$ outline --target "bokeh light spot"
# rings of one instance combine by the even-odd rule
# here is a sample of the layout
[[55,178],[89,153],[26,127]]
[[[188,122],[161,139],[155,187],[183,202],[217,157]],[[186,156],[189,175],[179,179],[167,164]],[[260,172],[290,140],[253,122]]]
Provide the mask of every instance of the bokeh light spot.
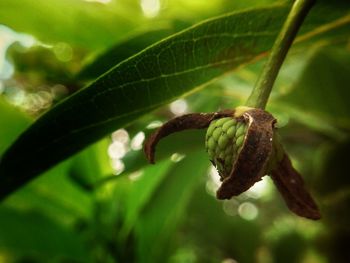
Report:
[[258,215],[258,209],[253,203],[249,202],[243,202],[238,208],[238,213],[243,219],[250,220],[254,220]]
[[116,130],[116,131],[112,133],[112,140],[115,141],[122,142],[120,143],[126,144],[128,143],[130,139],[129,136],[128,132],[124,129],[120,129]]
[[131,142],[130,146],[132,150],[140,150],[142,147],[142,145],[145,139],[145,135],[143,131],[139,132],[135,135],[131,141]]
[[114,174],[117,175],[118,175],[124,171],[125,167],[124,162],[119,159],[112,159],[111,161],[111,165],[114,171]]
[[175,101],[170,104],[170,110],[173,114],[177,116],[180,115],[187,113],[188,109],[188,105],[186,101],[187,100],[181,99]]
[[163,122],[162,122],[158,120],[154,121],[152,121],[152,122],[148,124],[146,128],[149,129],[151,129],[160,128],[158,127],[162,126]]
[[143,12],[146,17],[151,18],[157,16],[160,10],[160,1],[158,0],[141,0],[141,7]]
[[220,177],[217,170],[214,166],[211,165],[208,172],[208,178],[206,184],[206,188],[207,192],[211,195],[216,196],[216,191],[220,185],[221,184],[220,179]]
[[53,47],[53,51],[57,58],[59,60],[63,62],[67,62],[71,60],[73,56],[73,50],[71,46],[66,43],[60,42]]
[[239,202],[235,199],[231,199],[229,200],[225,200],[223,203],[223,209],[226,214],[232,216],[236,216],[237,214],[237,209],[239,205]]
[[247,196],[254,199],[258,199],[263,197],[270,196],[272,192],[273,188],[272,182],[271,181],[268,176],[264,176],[261,181],[255,183],[250,189],[245,192],[246,196]]
[[171,155],[170,159],[171,161],[177,163],[175,162],[180,162],[184,157],[185,159],[185,155],[179,153],[175,153]]
[[108,155],[113,159],[119,159],[123,157],[126,153],[127,152],[126,148],[124,144],[118,141],[114,141],[113,143],[109,145],[108,150]]

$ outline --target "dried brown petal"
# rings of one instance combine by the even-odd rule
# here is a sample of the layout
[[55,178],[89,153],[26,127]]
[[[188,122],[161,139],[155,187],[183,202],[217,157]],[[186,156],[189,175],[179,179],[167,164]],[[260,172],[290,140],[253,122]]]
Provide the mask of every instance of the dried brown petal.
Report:
[[247,190],[256,182],[259,181],[264,174],[266,165],[272,151],[272,141],[274,129],[274,124],[276,121],[272,115],[265,111],[260,109],[253,109],[245,112],[243,115],[244,120],[248,123],[248,128],[243,147],[236,160],[229,176],[223,180],[223,182],[217,192],[217,199],[229,199],[233,196],[238,195]]
[[144,151],[149,162],[151,163],[155,163],[154,157],[155,155],[155,149],[157,144],[159,140],[173,133],[185,130],[192,129],[200,129],[207,128],[212,120],[219,118],[233,116],[234,112],[233,110],[225,110],[220,112],[210,113],[192,113],[177,117],[169,121],[164,124],[153,133],[150,136],[146,141],[144,147]]
[[291,163],[289,157],[285,154],[281,162],[277,166],[271,173],[271,176],[276,186],[283,197],[289,209],[298,215],[304,217],[311,219],[316,220],[321,218],[320,212],[315,202],[307,190],[305,189],[303,180],[299,173],[293,168]]

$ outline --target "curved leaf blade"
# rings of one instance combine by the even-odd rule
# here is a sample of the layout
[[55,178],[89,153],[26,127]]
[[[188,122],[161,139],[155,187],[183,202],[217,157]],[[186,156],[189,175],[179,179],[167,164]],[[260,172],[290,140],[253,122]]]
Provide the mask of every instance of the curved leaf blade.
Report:
[[86,64],[78,74],[77,73],[76,79],[81,80],[87,80],[94,79],[110,69],[118,63],[124,60],[147,47],[152,44],[173,33],[175,30],[169,26],[168,27],[158,28],[137,34],[128,38],[123,41],[117,43],[117,44],[98,55],[96,57],[92,62]]
[[187,29],[153,45],[132,57],[120,63],[99,78],[95,82],[58,104],[35,122],[30,128],[25,131],[3,156],[0,165],[0,199],[4,197],[43,171],[78,151],[112,131],[129,123],[146,113],[179,97],[194,91],[225,73],[231,71],[241,65],[251,61],[271,47],[277,33],[286,15],[287,9],[281,6],[275,6],[250,10],[234,13],[209,20]]

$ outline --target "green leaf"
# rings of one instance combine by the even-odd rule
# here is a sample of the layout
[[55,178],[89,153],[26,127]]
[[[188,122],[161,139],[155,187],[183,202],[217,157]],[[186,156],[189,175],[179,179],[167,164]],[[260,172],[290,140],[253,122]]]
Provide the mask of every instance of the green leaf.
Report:
[[1,126],[0,133],[0,154],[14,142],[17,136],[27,128],[31,122],[30,118],[9,104],[4,100],[0,97],[0,128]]
[[[67,161],[45,173],[45,175],[30,183],[6,200],[5,204],[10,207],[20,210],[30,210],[34,209],[43,212],[61,223],[70,223],[78,217],[83,218],[87,218],[91,210],[91,204],[89,200],[86,196],[73,186],[71,182],[65,177],[70,163]],[[0,98],[0,153],[10,144],[15,140],[18,135],[32,122],[30,118]]]
[[175,31],[170,27],[159,28],[139,33],[135,35],[129,37],[123,41],[119,42],[115,45],[94,58],[91,62],[86,64],[76,77],[78,79],[93,79],[104,73],[110,69],[117,64],[145,48],[150,45],[169,35]]
[[78,219],[83,219],[88,220],[93,210],[92,207],[92,198],[82,190],[75,185],[67,176],[71,164],[71,160],[66,161],[44,173],[41,177],[35,179],[5,200],[4,204],[19,210],[31,210],[40,211],[57,222],[64,224],[71,225]]
[[139,261],[146,262],[158,262],[163,260],[167,254],[171,237],[181,221],[184,217],[187,205],[193,193],[194,188],[198,183],[199,178],[204,177],[208,168],[209,162],[204,151],[192,154],[181,161],[170,171],[154,193],[152,198],[143,209],[139,216],[135,229],[136,233],[139,238],[138,247],[138,253]]
[[[292,109],[304,112],[304,115],[311,115],[318,119],[320,123],[329,123],[334,126],[342,128],[350,129],[350,107],[349,103],[350,97],[350,92],[347,83],[350,83],[350,56],[347,50],[330,48],[320,50],[315,54],[306,67],[301,77],[287,95],[279,98],[279,103],[287,105]],[[311,123],[309,125],[316,125]]]
[[81,1],[62,0],[58,1],[54,0],[39,0],[34,2],[30,0],[2,0],[0,3],[0,23],[10,27],[19,32],[28,33],[33,35],[41,41],[51,43],[66,42],[75,46],[91,49],[104,48],[113,44],[124,34],[135,28],[136,23],[141,21],[142,17],[140,12],[135,14],[128,10],[129,14],[128,17],[121,12],[120,3],[116,6],[109,6]]
[[[279,6],[239,12],[223,16],[206,21],[172,36],[150,47],[127,60],[122,62],[98,79],[88,87],[80,91],[57,105],[45,114],[24,133],[20,137],[5,154],[0,165],[0,196],[5,196],[44,170],[69,156],[117,128],[124,126],[146,113],[179,97],[194,91],[200,87],[227,72],[254,59],[263,52],[270,48],[285,16],[286,9]],[[18,163],[24,164],[18,167]]]
[[85,190],[89,191],[94,190],[94,188],[99,182],[105,178],[104,176],[112,174],[113,170],[110,164],[110,159],[107,152],[108,147],[110,140],[106,138],[94,144],[83,151],[74,156],[72,162],[71,166],[68,172],[69,178],[79,186]]
[[132,184],[126,198],[126,209],[124,225],[121,231],[121,236],[126,236],[132,228],[137,221],[141,212],[152,200],[152,198],[158,198],[153,195],[164,180],[173,164],[170,160],[159,163],[160,164],[155,165],[146,167],[142,172],[141,178],[134,182]]
[[86,262],[87,258],[82,241],[76,233],[72,233],[71,229],[66,228],[58,224],[41,214],[34,212],[21,212],[5,207],[1,207],[0,210],[0,250],[17,257],[26,256],[30,258],[39,258],[47,261],[51,261],[54,259],[62,259],[81,262]]

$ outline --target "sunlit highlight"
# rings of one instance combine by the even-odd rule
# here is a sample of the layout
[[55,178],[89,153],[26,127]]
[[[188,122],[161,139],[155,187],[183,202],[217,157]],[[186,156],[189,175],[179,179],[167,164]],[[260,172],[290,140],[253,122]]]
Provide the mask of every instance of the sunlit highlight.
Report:
[[132,173],[128,176],[130,180],[135,181],[139,180],[142,176],[143,175],[143,171],[141,170],[139,171],[137,171]]
[[221,183],[220,181],[220,177],[215,167],[211,165],[208,172],[208,178],[206,184],[206,189],[209,194],[213,196],[217,195],[216,194],[216,192]]
[[16,42],[20,43],[20,45],[26,48],[33,46],[36,42],[34,38],[32,36],[24,34],[16,33],[6,26],[0,25],[0,79],[6,79],[10,77],[13,73],[14,71],[12,64],[6,59],[6,54],[8,49],[12,44]]
[[90,2],[95,2],[103,4],[107,4],[111,2],[111,0],[85,0],[83,1]]
[[182,115],[186,113],[187,113],[188,109],[188,105],[186,101],[187,100],[181,99],[175,101],[170,104],[170,110],[173,114],[177,116]]
[[118,130],[112,133],[112,139],[114,142],[117,141],[124,144],[127,144],[129,141],[130,140],[128,132],[124,129],[118,129]]
[[185,155],[179,153],[175,153],[171,155],[170,159],[171,161],[177,163],[175,162],[180,162],[184,157],[185,159]]
[[239,204],[239,203],[236,199],[233,199],[229,200],[225,200],[223,203],[223,209],[226,214],[232,216],[236,216],[238,212],[237,211]]
[[126,154],[127,150],[124,144],[118,141],[116,141],[109,145],[108,149],[108,153],[110,157],[110,158],[115,159],[119,159],[123,157]]
[[138,132],[133,138],[131,141],[131,142],[130,146],[132,150],[140,150],[142,147],[143,143],[145,139],[145,135],[144,132]]
[[163,122],[162,122],[158,120],[154,121],[152,121],[152,122],[148,124],[146,128],[149,129],[151,129],[160,128],[158,127],[162,126]]
[[112,159],[111,161],[111,165],[114,171],[114,174],[117,175],[118,175],[124,171],[125,167],[124,162],[119,159]]
[[160,10],[160,1],[158,0],[141,0],[141,2],[140,2],[142,10],[145,16],[151,18],[157,16]]
[[256,183],[247,191],[244,193],[249,197],[254,199],[258,199],[264,197],[265,197],[271,194],[273,188],[272,187],[272,183],[270,179],[266,176],[262,178],[262,180]]
[[254,220],[258,215],[258,210],[256,206],[253,203],[249,202],[243,202],[238,208],[238,213],[243,219],[250,220]]
[[121,174],[125,169],[125,165],[123,161],[121,160],[127,153],[130,149],[129,144],[130,139],[129,134],[125,129],[118,129],[111,134],[111,137],[112,141],[108,148],[108,154],[110,158],[111,165],[114,171],[114,174],[117,175]]

